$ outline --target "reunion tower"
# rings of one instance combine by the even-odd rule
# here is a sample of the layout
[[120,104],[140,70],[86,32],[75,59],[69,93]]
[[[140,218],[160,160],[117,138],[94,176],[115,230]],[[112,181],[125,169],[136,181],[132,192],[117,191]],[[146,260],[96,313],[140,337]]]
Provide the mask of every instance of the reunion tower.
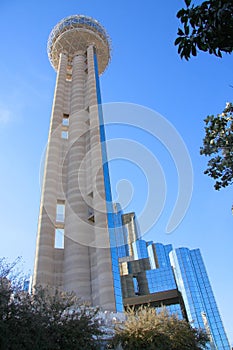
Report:
[[114,213],[113,209],[105,144],[105,135],[104,131],[99,82],[99,74],[103,73],[110,60],[110,45],[109,38],[104,28],[94,19],[81,15],[73,15],[62,20],[53,28],[48,40],[48,53],[49,59],[57,74],[48,140],[46,156],[38,226],[34,272],[33,285],[49,286],[75,292],[82,299],[107,310],[123,311],[119,269],[115,244]]

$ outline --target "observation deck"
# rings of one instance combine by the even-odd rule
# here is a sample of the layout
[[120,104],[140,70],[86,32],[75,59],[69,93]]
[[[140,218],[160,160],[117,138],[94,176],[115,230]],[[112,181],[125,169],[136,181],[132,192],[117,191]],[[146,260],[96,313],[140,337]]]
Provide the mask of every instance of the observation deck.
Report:
[[95,47],[98,59],[98,68],[99,74],[102,74],[106,68],[110,60],[111,54],[111,48],[110,39],[104,27],[95,19],[82,15],[73,15],[63,19],[54,27],[49,36],[47,46],[47,51],[50,62],[57,72],[59,61],[60,52],[67,54],[69,60],[72,61],[73,57],[79,52],[85,52],[88,46],[93,45]]

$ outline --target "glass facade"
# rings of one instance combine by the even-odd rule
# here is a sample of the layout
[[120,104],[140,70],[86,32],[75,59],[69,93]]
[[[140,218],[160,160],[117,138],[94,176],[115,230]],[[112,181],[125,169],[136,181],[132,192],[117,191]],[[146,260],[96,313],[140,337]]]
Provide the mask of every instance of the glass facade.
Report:
[[[185,309],[188,319],[194,327],[205,329],[210,339],[208,348],[212,350],[229,350],[230,347],[217,306],[201,254],[199,249],[190,250],[187,248],[179,248],[174,250],[171,244],[165,245],[158,243],[148,242],[139,239],[132,243],[133,248],[134,260],[129,263],[128,275],[132,274],[135,295],[148,295],[148,301],[150,294],[168,291],[178,289],[182,296]],[[177,314],[181,320],[184,316],[179,302],[174,304],[165,306],[168,311],[173,314]],[[155,308],[160,311],[162,308]]]
[[120,258],[124,257],[129,256],[129,250],[127,242],[127,237],[126,237],[124,228],[122,222],[122,217],[123,213],[121,207],[119,203],[113,203],[114,213],[113,215],[114,219],[115,235],[116,239],[116,243],[118,255],[119,259]]
[[146,271],[146,275],[148,283],[149,291],[151,293],[153,293],[165,291],[175,289],[177,288],[175,280],[173,273],[172,268],[168,266],[169,267],[164,267],[153,270],[150,270]]
[[153,246],[154,246],[153,242],[149,242],[147,245],[148,256],[149,258],[151,269],[156,269],[157,267],[156,260],[155,258]]
[[160,243],[155,243],[155,249],[157,260],[158,266],[161,268],[167,266],[171,266],[170,263],[169,254],[172,249],[173,249],[171,244],[165,245],[164,245]]
[[136,241],[132,243],[134,258],[136,260],[147,258],[148,258],[147,244],[146,241],[142,240],[136,240]]
[[118,259],[118,254],[116,242],[116,236],[115,227],[116,219],[113,206],[111,190],[108,165],[106,147],[106,143],[104,125],[101,101],[100,87],[99,82],[98,67],[97,56],[94,52],[95,77],[96,81],[97,100],[98,106],[99,122],[100,134],[100,138],[102,153],[102,162],[104,178],[105,192],[106,205],[110,244],[112,267],[113,281],[115,298],[116,306],[116,311],[120,312],[123,311],[123,303],[121,286],[120,273]]
[[212,290],[201,254],[199,249],[190,250],[187,248],[179,248],[174,250],[170,253],[171,265],[173,266],[178,288],[182,294],[189,321],[196,327],[205,329],[210,337],[210,348],[217,350],[229,350],[230,347],[222,322]]
[[[180,304],[172,304],[170,305],[166,305],[166,310],[167,310],[169,314],[174,315],[176,315],[181,321],[183,318],[182,310]],[[156,309],[157,313],[161,312],[164,308],[165,307],[157,307]]]

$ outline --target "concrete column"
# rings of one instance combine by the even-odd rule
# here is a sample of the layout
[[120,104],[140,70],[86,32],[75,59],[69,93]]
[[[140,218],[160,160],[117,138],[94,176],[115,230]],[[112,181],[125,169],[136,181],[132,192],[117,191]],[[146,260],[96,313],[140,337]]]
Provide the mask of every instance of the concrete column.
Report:
[[86,240],[88,234],[87,213],[87,205],[81,193],[81,188],[85,193],[85,171],[79,169],[86,152],[86,133],[87,126],[85,119],[87,112],[84,111],[85,95],[86,74],[85,70],[86,66],[85,62],[86,58],[83,53],[79,53],[73,60],[70,115],[69,132],[69,146],[67,172],[67,189],[66,204],[65,227],[64,274],[64,283],[66,290],[73,291],[84,300],[91,301],[90,269],[89,252],[89,246],[83,244]]
[[67,67],[67,56],[61,53],[57,77],[54,98],[52,112],[50,127],[45,164],[45,169],[42,192],[40,211],[38,223],[38,227],[36,251],[34,270],[33,284],[50,285],[54,285],[54,264],[53,257],[55,229],[56,204],[57,200],[57,186],[59,166],[61,131],[60,125],[62,121],[64,98],[64,93],[66,81]]
[[92,285],[94,304],[100,304],[103,308],[115,311],[115,300],[113,283],[112,262],[110,247],[106,204],[105,197],[105,187],[104,182],[102,149],[100,139],[99,117],[97,97],[96,80],[98,77],[96,76],[94,60],[94,47],[90,46],[87,51],[88,73],[88,92],[90,116],[90,133],[91,155],[92,173],[93,199],[93,206],[95,210],[95,225],[94,230],[96,250],[92,252],[92,264],[91,268],[92,272]]

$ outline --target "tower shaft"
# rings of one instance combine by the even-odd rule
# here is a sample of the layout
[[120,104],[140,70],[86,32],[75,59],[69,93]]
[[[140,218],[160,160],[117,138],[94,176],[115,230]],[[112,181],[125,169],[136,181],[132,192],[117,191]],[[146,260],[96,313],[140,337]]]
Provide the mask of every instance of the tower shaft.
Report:
[[[122,310],[122,302],[118,263],[112,245],[114,239],[110,219],[111,215],[108,206],[112,204],[106,201],[110,187],[108,169],[104,163],[106,150],[101,138],[104,131],[102,123],[100,105],[100,94],[98,82],[98,62],[94,46],[90,44],[86,50],[78,50],[72,59],[65,53],[61,53],[59,61],[46,156],[38,227],[34,275],[34,285],[57,287],[70,291],[74,291],[79,297],[93,305],[98,305],[108,310]],[[64,245],[57,246],[57,238],[59,234],[64,237]]]

